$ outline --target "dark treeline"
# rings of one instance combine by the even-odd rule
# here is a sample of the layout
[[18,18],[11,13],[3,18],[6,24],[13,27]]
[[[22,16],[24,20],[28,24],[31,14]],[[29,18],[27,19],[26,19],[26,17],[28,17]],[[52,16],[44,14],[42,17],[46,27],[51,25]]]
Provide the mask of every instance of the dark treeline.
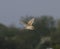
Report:
[[[40,42],[41,37],[43,37],[43,36],[46,37],[46,36],[50,36],[52,40],[51,41],[50,43],[51,43],[51,45],[54,49],[60,49],[60,19],[59,20],[55,20],[52,16],[40,16],[40,17],[35,17],[35,22],[33,24],[34,27],[36,28],[34,30],[26,30],[26,29],[17,28],[14,26],[14,27],[13,26],[7,27],[7,26],[5,26],[4,24],[0,24],[0,49],[35,49],[35,47],[38,45],[39,42]],[[20,19],[21,20],[25,22],[27,22],[29,20],[34,17],[33,16],[27,16],[27,17],[24,17]],[[47,47],[45,44],[47,43],[43,44],[43,46],[46,46]],[[40,48],[43,49],[43,48]],[[42,46],[41,47],[42,47]]]

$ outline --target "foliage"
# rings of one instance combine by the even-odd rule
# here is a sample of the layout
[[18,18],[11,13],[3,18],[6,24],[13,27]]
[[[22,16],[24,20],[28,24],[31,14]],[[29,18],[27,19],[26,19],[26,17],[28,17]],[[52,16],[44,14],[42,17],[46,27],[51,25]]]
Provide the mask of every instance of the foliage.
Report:
[[[52,45],[55,49],[55,46],[54,44],[56,44],[60,43],[60,37],[59,39],[60,35],[60,30],[59,26],[60,28],[59,24],[57,28],[55,24],[56,22],[55,23],[56,20],[51,16],[45,16],[37,17],[31,16],[27,16],[20,19],[21,20],[27,23],[27,21],[34,17],[35,19],[35,23],[34,21],[33,25],[35,28],[35,29],[31,31],[32,30],[21,29],[17,28],[12,26],[13,27],[8,27],[2,24],[0,24],[0,48],[3,49],[7,49],[5,48],[12,49],[35,49],[35,48],[38,44],[40,42],[40,38],[44,36],[50,36],[52,38],[52,42],[50,43],[55,43]],[[58,47],[60,46],[56,46],[57,47]],[[57,49],[58,48],[56,48],[56,49]]]

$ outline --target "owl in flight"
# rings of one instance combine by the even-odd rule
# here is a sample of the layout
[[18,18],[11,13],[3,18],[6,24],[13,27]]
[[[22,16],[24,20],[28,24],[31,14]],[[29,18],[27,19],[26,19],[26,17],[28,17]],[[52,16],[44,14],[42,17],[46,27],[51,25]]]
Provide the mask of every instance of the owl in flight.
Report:
[[34,26],[32,25],[34,22],[34,18],[33,18],[27,22],[27,24],[21,21],[21,22],[24,26],[25,29],[34,30]]

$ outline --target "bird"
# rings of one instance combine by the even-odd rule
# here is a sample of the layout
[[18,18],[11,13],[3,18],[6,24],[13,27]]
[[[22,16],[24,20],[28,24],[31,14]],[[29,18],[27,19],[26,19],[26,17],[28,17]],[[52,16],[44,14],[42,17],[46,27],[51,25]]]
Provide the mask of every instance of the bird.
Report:
[[33,18],[30,20],[26,23],[24,23],[23,21],[19,21],[24,25],[24,28],[30,30],[34,30],[34,26],[33,25],[35,18]]

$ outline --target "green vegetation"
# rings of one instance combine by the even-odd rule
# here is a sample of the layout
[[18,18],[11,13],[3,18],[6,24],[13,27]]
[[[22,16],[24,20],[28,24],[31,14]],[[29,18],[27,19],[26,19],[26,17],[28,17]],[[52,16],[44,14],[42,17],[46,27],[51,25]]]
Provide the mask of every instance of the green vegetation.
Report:
[[[60,49],[60,20],[55,20],[52,16],[41,16],[41,17],[35,17],[35,21],[33,25],[36,28],[34,30],[26,30],[26,29],[21,29],[21,28],[20,29],[12,26],[12,27],[8,27],[2,24],[0,24],[0,47],[1,49],[35,49],[35,47],[38,45],[39,42],[40,42],[40,38],[44,36],[50,36],[52,38],[52,41],[50,43],[53,43],[51,45],[54,49]],[[23,21],[27,22],[29,20],[34,17],[32,16],[29,17],[27,16],[27,17],[21,18]],[[47,46],[45,45],[46,43],[41,46]],[[56,21],[58,22],[56,23]],[[40,48],[43,49],[43,48]],[[56,24],[57,24],[57,25]]]

